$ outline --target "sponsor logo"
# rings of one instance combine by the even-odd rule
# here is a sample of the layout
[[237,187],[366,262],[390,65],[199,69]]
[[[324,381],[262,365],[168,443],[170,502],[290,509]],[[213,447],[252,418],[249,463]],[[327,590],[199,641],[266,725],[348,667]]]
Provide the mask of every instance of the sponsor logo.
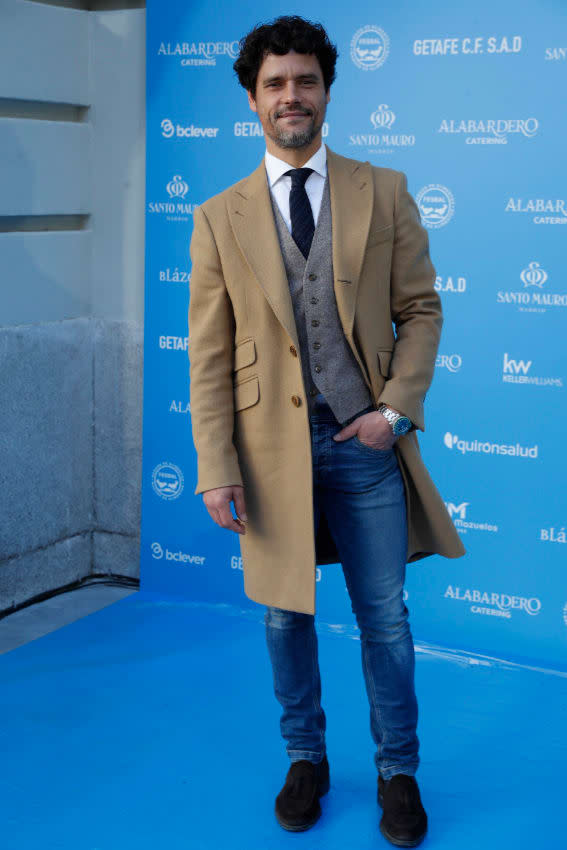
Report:
[[[252,121],[250,122],[235,122],[233,128],[234,136],[239,137],[245,137],[249,138],[254,137],[263,137],[264,135],[263,128],[259,122]],[[329,131],[329,126],[328,122],[324,122],[322,126],[322,138],[327,138]]]
[[476,589],[462,589],[458,587],[449,585],[444,594],[444,598],[473,603],[470,607],[472,613],[497,616],[510,619],[514,610],[521,611],[530,616],[534,616],[540,613],[542,605],[540,599],[536,597],[529,598],[501,593],[481,591]]
[[527,119],[495,119],[479,120],[471,119],[465,120],[443,119],[437,133],[452,135],[461,135],[464,139],[465,143],[470,145],[479,144],[508,144],[508,135],[519,134],[532,139],[538,131],[539,123],[535,117]]
[[503,382],[518,384],[527,384],[539,386],[556,387],[563,388],[563,382],[561,377],[543,377],[528,375],[534,361],[529,360],[519,360],[513,359],[506,353],[504,353],[503,362],[503,371],[502,378]]
[[538,444],[531,447],[522,446],[518,443],[514,444],[503,444],[484,442],[477,440],[469,441],[461,439],[456,435],[446,432],[443,438],[444,445],[451,450],[455,448],[463,454],[470,453],[479,453],[517,457],[538,458]]
[[189,337],[184,337],[169,335],[159,335],[159,348],[162,349],[171,350],[188,351]]
[[186,414],[190,413],[190,403],[176,400],[172,400],[169,407],[169,412],[179,414]]
[[351,41],[350,48],[350,53],[353,63],[359,68],[366,71],[375,70],[383,65],[387,58],[389,53],[389,37],[380,27],[373,25],[367,25],[356,31]]
[[152,201],[148,202],[148,212],[152,214],[164,215],[168,221],[177,222],[187,222],[198,205],[185,200],[189,190],[189,186],[180,175],[175,175],[166,185],[166,191],[170,201]]
[[565,625],[567,626],[567,602],[563,608],[563,620]]
[[413,43],[413,55],[425,56],[444,55],[442,56],[460,55],[505,54],[512,54],[522,52],[522,38],[519,34],[513,36],[492,36],[488,37],[480,36],[459,38],[453,37],[422,39],[416,39]]
[[441,368],[446,368],[450,372],[454,373],[460,370],[462,363],[462,357],[456,353],[451,355],[438,355],[436,358],[436,367]]
[[370,116],[370,122],[374,129],[383,132],[353,134],[349,135],[349,145],[367,148],[368,153],[392,153],[398,148],[411,147],[415,145],[415,134],[389,133],[396,120],[396,115],[387,104],[380,104],[376,110]]
[[206,127],[207,128],[198,127],[192,124],[189,126],[183,126],[179,124],[174,125],[170,119],[165,119],[161,121],[161,133],[164,138],[169,139],[174,137],[179,138],[215,138],[220,128]]
[[524,198],[509,198],[504,209],[506,213],[513,213],[528,214],[532,216],[532,223],[537,224],[567,224],[567,212],[565,199]]
[[181,551],[172,551],[167,548],[164,549],[159,542],[155,542],[151,544],[152,558],[159,559],[165,558],[166,561],[173,561],[179,563],[193,563],[201,565],[205,563],[205,557],[201,556],[188,554]]
[[529,263],[527,267],[522,270],[519,276],[524,286],[524,290],[514,291],[508,291],[498,290],[497,295],[497,303],[504,304],[514,304],[520,312],[545,313],[548,308],[561,307],[567,307],[567,294],[553,293],[542,291],[548,280],[548,273],[542,268],[538,262],[534,261]]
[[152,474],[152,486],[156,494],[161,498],[168,500],[172,500],[178,498],[183,490],[184,484],[184,477],[182,471],[176,464],[169,462],[162,462],[155,467]]
[[221,41],[213,42],[208,42],[161,42],[157,52],[157,56],[172,57],[177,59],[182,67],[215,67],[219,57],[235,60],[239,52],[239,41],[227,42]]
[[415,199],[421,215],[422,224],[427,228],[434,229],[442,227],[446,225],[454,215],[455,204],[453,195],[447,187],[439,184],[429,184],[419,190]]
[[160,282],[183,283],[190,283],[191,273],[187,271],[179,270],[177,266],[173,269],[167,268],[159,271],[159,278]]
[[547,542],[563,544],[567,543],[567,537],[565,527],[556,528],[554,527],[544,529],[540,529],[540,533],[539,540],[543,542]]
[[567,61],[567,47],[549,47],[545,49],[545,61]]
[[498,532],[498,526],[491,523],[474,521],[467,517],[468,509],[471,503],[465,502],[456,505],[451,502],[444,503],[452,520],[459,533],[465,534],[469,531],[481,531]]
[[441,292],[456,293],[461,294],[465,292],[467,288],[467,281],[465,277],[458,277],[454,278],[451,276],[444,278],[440,276],[437,276],[435,281],[434,288],[436,291]]

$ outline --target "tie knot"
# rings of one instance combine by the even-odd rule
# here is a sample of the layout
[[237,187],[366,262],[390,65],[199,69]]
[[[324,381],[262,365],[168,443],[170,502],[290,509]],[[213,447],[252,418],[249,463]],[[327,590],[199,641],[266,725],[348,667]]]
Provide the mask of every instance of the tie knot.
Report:
[[284,174],[288,174],[291,176],[292,184],[292,188],[298,185],[303,187],[310,174],[313,173],[314,169],[308,168],[297,168],[289,170]]

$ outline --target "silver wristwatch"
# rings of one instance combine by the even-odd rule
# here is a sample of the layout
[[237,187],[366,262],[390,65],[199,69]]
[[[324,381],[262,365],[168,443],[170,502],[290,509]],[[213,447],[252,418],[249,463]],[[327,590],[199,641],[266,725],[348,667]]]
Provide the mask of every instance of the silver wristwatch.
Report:
[[377,410],[386,418],[392,428],[394,435],[399,436],[405,434],[412,428],[412,423],[409,418],[398,413],[382,403],[378,406]]

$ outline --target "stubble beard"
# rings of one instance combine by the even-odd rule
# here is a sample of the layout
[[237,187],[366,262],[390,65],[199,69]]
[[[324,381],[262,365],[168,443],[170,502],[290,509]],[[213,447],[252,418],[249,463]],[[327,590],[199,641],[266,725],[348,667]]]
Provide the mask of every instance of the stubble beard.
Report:
[[277,119],[270,123],[273,132],[268,133],[270,139],[279,147],[283,149],[298,149],[309,146],[322,128],[323,120],[317,123],[315,117],[313,117],[309,126],[302,130],[293,131],[295,130],[288,131],[280,130],[277,124]]

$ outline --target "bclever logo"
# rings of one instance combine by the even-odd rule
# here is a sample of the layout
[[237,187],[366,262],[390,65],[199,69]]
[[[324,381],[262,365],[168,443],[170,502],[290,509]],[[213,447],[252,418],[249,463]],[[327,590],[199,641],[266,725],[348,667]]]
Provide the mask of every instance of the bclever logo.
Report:
[[464,502],[456,505],[451,502],[445,502],[449,514],[457,530],[462,534],[466,534],[469,530],[474,531],[481,531],[498,532],[498,526],[490,523],[473,521],[467,518],[467,513],[470,503]]
[[545,313],[548,307],[567,307],[567,294],[547,293],[542,290],[548,279],[548,273],[542,268],[538,262],[534,261],[521,271],[519,276],[524,286],[524,290],[516,291],[497,291],[497,303],[516,305],[520,312]]
[[[506,213],[526,213],[532,215],[532,223],[553,225],[558,224],[562,225],[567,224],[567,218],[566,199],[529,198],[528,199],[518,198],[509,198],[504,209]],[[555,215],[547,215],[542,213],[552,213]]]
[[536,597],[529,598],[501,593],[481,591],[476,589],[463,589],[449,585],[443,596],[458,601],[465,601],[475,603],[469,607],[471,612],[486,615],[492,615],[510,619],[513,610],[523,611],[530,616],[535,616],[539,614],[542,607],[541,600]]
[[[395,149],[400,148],[411,147],[415,145],[415,134],[392,133],[385,133],[368,133],[350,134],[349,139],[349,145],[354,146],[365,147],[369,153],[393,153]],[[387,104],[380,104],[376,110],[370,114],[370,121],[375,130],[391,129],[396,120],[396,115]]]
[[538,444],[531,447],[522,446],[518,443],[509,445],[486,442],[482,442],[478,440],[468,441],[459,438],[458,435],[454,435],[450,432],[446,432],[443,439],[444,445],[451,450],[455,447],[461,454],[472,453],[478,453],[509,456],[515,457],[538,458]]
[[453,195],[447,187],[439,184],[429,184],[421,189],[417,194],[415,199],[420,212],[423,225],[427,228],[433,229],[442,227],[446,225],[454,215],[455,204]]
[[485,120],[467,119],[443,119],[438,130],[439,134],[454,135],[461,135],[467,145],[484,144],[507,144],[509,134],[522,135],[527,138],[534,138],[539,128],[539,122],[535,117],[525,119],[489,119]]
[[161,131],[164,138],[169,139],[173,137],[182,138],[215,138],[220,128],[203,128],[192,125],[185,127],[179,124],[174,125],[170,119],[165,119],[161,121]]
[[148,212],[160,215],[164,215],[168,221],[175,222],[187,222],[198,205],[184,201],[189,190],[189,186],[180,175],[175,175],[166,185],[166,191],[171,201],[152,201],[148,202]]
[[158,560],[163,558],[163,550],[159,542],[155,542],[151,544],[151,553],[153,558]]
[[[159,543],[152,543],[152,556],[160,559],[163,558],[167,561],[178,563],[188,563],[201,565],[205,563],[205,557],[186,553],[180,551],[175,551],[169,550],[166,546],[165,551]],[[157,547],[158,555],[154,555],[154,547]]]
[[413,55],[426,56],[441,55],[445,56],[456,55],[511,54],[522,52],[522,38],[519,34],[514,36],[496,36],[486,37],[482,36],[458,38],[454,37],[419,39],[413,41]]
[[233,60],[237,58],[239,51],[239,41],[225,42],[161,42],[157,52],[158,56],[178,58],[182,67],[216,67],[217,57],[227,57]]
[[373,25],[368,25],[359,29],[354,35],[351,41],[350,50],[351,59],[356,66],[366,71],[375,70],[383,65],[387,58],[389,53],[389,37],[380,27]]
[[445,368],[452,373],[458,372],[462,366],[462,357],[458,354],[453,354],[451,355],[438,355],[436,358],[436,367],[441,368]]
[[154,468],[152,476],[152,485],[155,493],[162,498],[166,500],[170,500],[178,498],[183,490],[184,484],[184,477],[182,471],[176,464],[168,462],[162,462]]

